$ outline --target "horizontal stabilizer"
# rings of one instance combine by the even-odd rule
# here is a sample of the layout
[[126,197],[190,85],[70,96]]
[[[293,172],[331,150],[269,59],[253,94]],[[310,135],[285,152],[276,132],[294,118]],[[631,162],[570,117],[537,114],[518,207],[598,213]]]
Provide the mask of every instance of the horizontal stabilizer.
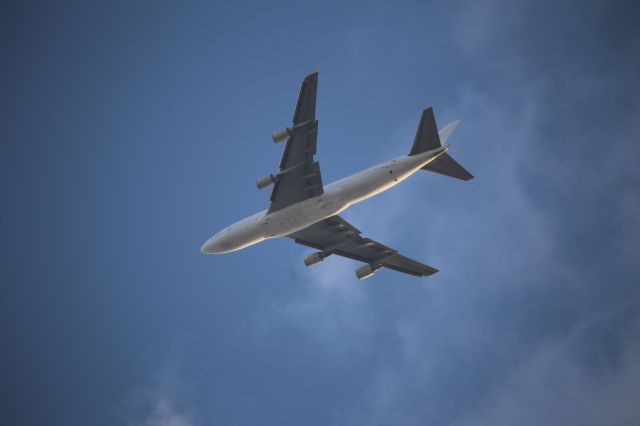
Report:
[[434,160],[429,163],[421,169],[441,174],[451,177],[467,181],[473,178],[473,176],[450,156],[445,152],[440,155]]

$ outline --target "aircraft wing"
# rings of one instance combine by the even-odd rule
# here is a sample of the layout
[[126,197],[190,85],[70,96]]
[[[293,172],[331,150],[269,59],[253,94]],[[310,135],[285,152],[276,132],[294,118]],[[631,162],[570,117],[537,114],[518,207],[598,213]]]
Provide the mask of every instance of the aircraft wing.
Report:
[[373,269],[384,267],[397,271],[417,276],[429,276],[439,271],[436,269],[401,255],[395,250],[368,238],[361,236],[359,230],[339,216],[336,215],[289,235],[295,242],[321,251],[324,257],[334,254],[370,264]]
[[314,161],[313,156],[316,152],[318,123],[315,118],[318,72],[316,71],[305,78],[302,84],[293,119],[293,125],[290,129],[286,129],[288,136],[280,164],[280,170],[271,195],[270,201],[269,212],[276,211],[288,206],[323,193],[323,186],[320,171],[319,163]]

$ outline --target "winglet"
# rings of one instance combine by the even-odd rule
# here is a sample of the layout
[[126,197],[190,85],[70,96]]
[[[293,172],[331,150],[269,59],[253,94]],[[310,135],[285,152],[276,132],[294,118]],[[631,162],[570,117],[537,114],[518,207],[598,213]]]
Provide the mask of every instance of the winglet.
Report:
[[295,125],[311,120],[315,120],[316,102],[318,79],[318,69],[306,76],[302,83],[293,119],[293,124]]

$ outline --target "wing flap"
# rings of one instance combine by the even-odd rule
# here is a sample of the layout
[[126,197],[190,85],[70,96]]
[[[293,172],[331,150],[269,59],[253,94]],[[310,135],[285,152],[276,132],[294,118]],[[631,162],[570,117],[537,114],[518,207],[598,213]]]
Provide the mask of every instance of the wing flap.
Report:
[[313,163],[302,163],[286,171],[276,182],[270,199],[271,203],[269,208],[269,212],[275,211],[312,197],[323,194],[323,188],[320,167],[318,161]]
[[303,123],[299,124],[291,129],[291,136],[288,138],[279,166],[281,170],[285,169],[299,163],[304,162],[316,155],[318,120],[311,120]]

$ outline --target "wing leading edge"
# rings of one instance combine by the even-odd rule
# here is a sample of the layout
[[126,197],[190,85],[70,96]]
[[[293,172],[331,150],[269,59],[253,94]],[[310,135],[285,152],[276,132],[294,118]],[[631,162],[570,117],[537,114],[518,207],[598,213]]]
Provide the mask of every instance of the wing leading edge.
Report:
[[401,255],[395,250],[366,237],[362,237],[359,230],[339,216],[335,215],[295,233],[288,235],[298,243],[319,250],[319,255],[315,261],[319,261],[330,255],[334,254],[366,263],[370,266],[371,273],[382,267],[416,276],[429,276],[439,271],[436,269]]

